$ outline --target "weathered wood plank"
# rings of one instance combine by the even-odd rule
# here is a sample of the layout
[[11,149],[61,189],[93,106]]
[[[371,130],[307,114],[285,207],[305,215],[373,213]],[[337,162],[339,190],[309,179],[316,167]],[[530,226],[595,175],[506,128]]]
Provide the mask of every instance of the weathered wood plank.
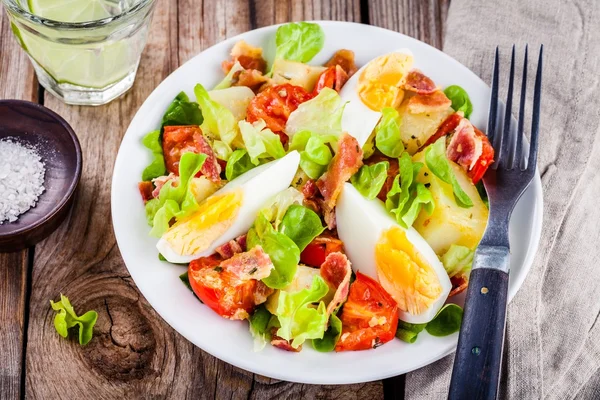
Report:
[[[28,250],[0,255],[0,397],[4,399],[14,399],[20,397],[21,393],[22,365],[24,346],[24,337],[26,306],[26,293],[28,274]],[[0,99],[19,99],[37,102],[37,83],[35,79],[33,69],[26,55],[21,49],[13,36],[6,14],[1,11],[3,15],[0,18]]]
[[369,23],[375,25],[397,31],[404,34],[411,36],[440,49],[442,48],[444,28],[449,4],[451,0],[403,0],[399,1],[393,0],[376,0],[374,1],[369,1]]
[[[37,246],[32,281],[26,366],[27,376],[25,389],[27,397],[44,399],[65,398],[123,399],[138,398],[180,398],[196,396],[200,393],[192,383],[199,381],[193,347],[167,326],[140,295],[125,268],[116,245],[110,218],[110,188],[113,165],[122,136],[136,111],[153,89],[178,65],[177,52],[173,45],[177,40],[177,0],[163,0],[158,3],[134,88],[122,98],[106,106],[96,108],[67,106],[49,94],[45,95],[45,104],[66,118],[78,134],[84,155],[84,167],[79,191],[71,215],[52,236]],[[61,292],[69,296],[78,312],[94,309],[100,314],[93,341],[82,348],[74,338],[64,339],[57,335],[53,326],[54,313],[47,302],[57,298]]]
[[[420,40],[437,48],[442,48],[447,13],[450,0],[403,0],[399,1],[389,0],[368,1],[369,24],[378,26],[397,31]],[[386,398],[395,399],[404,397],[405,383],[405,375],[383,380],[384,389]]]

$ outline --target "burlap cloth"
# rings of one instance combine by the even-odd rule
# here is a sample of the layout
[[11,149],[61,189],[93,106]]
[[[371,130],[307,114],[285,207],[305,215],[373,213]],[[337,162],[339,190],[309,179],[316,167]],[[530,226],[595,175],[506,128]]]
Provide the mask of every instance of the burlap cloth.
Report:
[[[507,326],[500,399],[600,399],[600,62],[600,0],[569,1],[565,0],[452,0],[449,11],[444,50],[490,83],[493,53],[497,44],[502,48],[505,73],[512,43],[516,43],[520,60],[525,42],[530,44],[530,61],[535,63],[540,42],[544,44],[545,56],[540,139],[539,170],[543,181],[544,201],[543,232],[536,260],[524,284],[508,308]],[[454,354],[429,366],[409,374],[406,381],[406,399],[446,399]],[[520,82],[521,73],[518,67],[516,82]],[[528,76],[534,77],[533,65]]]

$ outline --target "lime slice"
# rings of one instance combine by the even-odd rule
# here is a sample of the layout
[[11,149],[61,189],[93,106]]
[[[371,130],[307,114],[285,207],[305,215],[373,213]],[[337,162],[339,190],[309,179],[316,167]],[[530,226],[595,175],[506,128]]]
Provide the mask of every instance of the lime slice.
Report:
[[106,2],[102,0],[28,0],[30,12],[41,17],[62,22],[84,22],[97,20],[106,18],[112,16],[111,11],[119,13],[118,7],[112,7]]

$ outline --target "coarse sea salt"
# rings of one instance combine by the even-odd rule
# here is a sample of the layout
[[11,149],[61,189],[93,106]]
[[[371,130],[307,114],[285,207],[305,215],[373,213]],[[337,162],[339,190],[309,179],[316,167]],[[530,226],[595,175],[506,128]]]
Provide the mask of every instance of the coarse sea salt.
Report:
[[16,139],[2,139],[0,143],[0,224],[16,221],[20,215],[34,207],[39,197],[44,191],[45,166],[39,154],[32,148],[19,143]]

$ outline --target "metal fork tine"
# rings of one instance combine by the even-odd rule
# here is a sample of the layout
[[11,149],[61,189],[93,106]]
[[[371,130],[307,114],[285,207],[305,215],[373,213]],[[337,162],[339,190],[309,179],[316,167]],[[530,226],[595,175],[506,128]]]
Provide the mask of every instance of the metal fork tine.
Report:
[[495,134],[496,126],[498,103],[498,92],[499,70],[499,50],[496,46],[492,83],[489,114],[488,117],[487,135],[489,139],[490,143],[493,143]]
[[537,160],[538,146],[539,124],[540,115],[541,95],[542,68],[543,62],[543,45],[541,45],[539,53],[538,64],[535,82],[534,91],[533,114],[532,118],[531,139],[529,155],[527,169],[535,171]]
[[516,151],[515,157],[513,162],[513,166],[521,169],[525,169],[524,162],[524,158],[522,154],[523,130],[523,126],[525,118],[526,87],[527,75],[528,53],[528,45],[525,46],[525,51],[523,67],[522,81],[520,97],[520,104],[518,122],[517,138]]
[[505,111],[503,127],[503,133],[500,137],[496,148],[498,149],[497,163],[506,168],[511,168],[510,159],[511,155],[509,153],[511,149],[509,147],[511,143],[511,139],[510,135],[511,131],[512,105],[513,96],[514,78],[515,54],[515,45],[513,45],[511,58],[511,62],[509,76],[509,84],[507,93],[507,97],[505,105]]

